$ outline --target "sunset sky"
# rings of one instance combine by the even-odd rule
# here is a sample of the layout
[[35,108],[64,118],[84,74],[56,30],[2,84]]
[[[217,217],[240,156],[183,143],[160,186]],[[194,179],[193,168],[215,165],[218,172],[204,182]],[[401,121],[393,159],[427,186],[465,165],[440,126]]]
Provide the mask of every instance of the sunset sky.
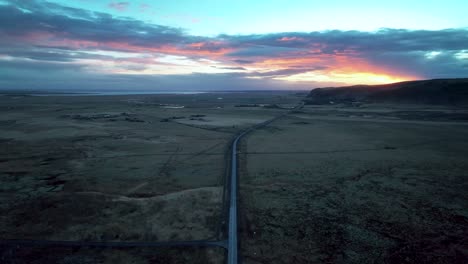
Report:
[[418,79],[468,77],[468,1],[407,1],[379,1],[243,0],[160,0],[156,1],[38,0],[0,0],[0,89],[52,89],[179,90],[310,89],[316,87],[355,84],[376,84]]

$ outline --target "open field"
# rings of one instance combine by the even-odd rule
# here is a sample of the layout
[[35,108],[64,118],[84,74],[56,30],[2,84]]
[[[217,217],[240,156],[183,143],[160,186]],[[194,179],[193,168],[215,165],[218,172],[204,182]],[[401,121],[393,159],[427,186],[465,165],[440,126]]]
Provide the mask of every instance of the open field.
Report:
[[[439,106],[366,104],[358,107],[339,105],[307,105],[242,139],[240,153],[239,235],[241,258],[246,263],[461,263],[467,259],[468,234],[467,157],[468,113],[467,109]],[[168,241],[216,239],[221,226],[226,150],[233,135],[242,129],[281,114],[302,99],[294,93],[214,93],[189,95],[28,97],[12,95],[0,97],[0,184],[0,238],[105,241]],[[2,258],[13,254],[25,262],[72,263],[219,263],[224,260],[224,249],[200,248],[109,250],[28,248],[2,249]]]
[[466,263],[468,256],[468,194],[468,158],[468,126],[466,109],[458,109],[439,107],[383,105],[373,105],[361,107],[325,106],[310,105],[252,134],[244,141],[240,175],[241,252],[245,263]]
[[[5,239],[33,239],[111,241],[168,241],[217,239],[221,221],[223,188],[225,173],[225,152],[232,137],[239,130],[272,117],[284,111],[276,106],[259,106],[266,103],[289,107],[301,99],[291,93],[220,93],[214,94],[171,95],[97,96],[0,96],[1,117],[0,144],[0,238]],[[239,104],[253,104],[249,107],[239,107]],[[202,258],[199,263],[204,263],[208,260]]]
[[220,248],[201,248],[195,247],[173,248],[151,248],[129,249],[110,249],[73,248],[53,247],[23,247],[13,250],[7,249],[5,254],[0,258],[2,264],[15,264],[19,263],[36,264],[50,263],[65,264],[94,264],[98,263],[121,264],[142,264],[147,263],[156,264],[179,263],[223,263],[224,255],[224,249]]

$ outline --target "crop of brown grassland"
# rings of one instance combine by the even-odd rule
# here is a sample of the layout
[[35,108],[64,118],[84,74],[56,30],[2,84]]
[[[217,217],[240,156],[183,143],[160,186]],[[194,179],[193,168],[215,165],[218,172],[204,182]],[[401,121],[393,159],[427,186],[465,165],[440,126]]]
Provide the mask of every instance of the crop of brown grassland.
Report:
[[[243,138],[240,146],[239,209],[241,259],[246,263],[463,263],[466,259],[467,232],[466,159],[467,109],[443,105],[361,104],[338,103],[306,106]],[[134,96],[43,97],[1,96],[0,163],[0,238],[106,241],[164,241],[216,239],[222,217],[222,198],[225,175],[225,152],[233,136],[240,130],[283,113],[303,98],[293,93],[235,93],[225,94]],[[2,257],[14,255],[26,263],[96,263],[165,263],[170,262],[223,263],[225,250],[198,248],[143,250],[99,250],[33,247],[25,247],[14,251],[2,250]]]
[[244,141],[240,182],[241,214],[244,218],[241,227],[241,250],[245,263],[465,263],[468,257],[466,249],[468,244],[467,177],[468,162],[467,157],[468,112],[465,108],[446,106],[375,104],[352,105],[348,104],[309,105],[252,134]]
[[[168,241],[217,239],[222,218],[222,199],[225,170],[226,150],[233,135],[244,128],[263,121],[285,111],[276,107],[264,107],[264,104],[294,105],[299,99],[293,94],[251,93],[220,94],[120,96],[47,96],[43,97],[16,95],[0,96],[0,106],[2,113],[0,117],[0,239],[35,239],[81,241]],[[160,253],[140,259],[129,250],[79,251],[78,258],[84,262],[88,258],[90,263],[97,259],[111,263],[119,253],[124,259],[132,259],[137,263],[192,260],[199,263],[220,262],[223,258],[223,250],[200,249],[171,251]],[[66,249],[48,250],[33,247],[15,251],[16,256],[27,262],[43,263],[50,257],[50,262],[71,258]],[[2,251],[2,256],[8,256],[8,251]],[[251,104],[245,108],[241,104]]]

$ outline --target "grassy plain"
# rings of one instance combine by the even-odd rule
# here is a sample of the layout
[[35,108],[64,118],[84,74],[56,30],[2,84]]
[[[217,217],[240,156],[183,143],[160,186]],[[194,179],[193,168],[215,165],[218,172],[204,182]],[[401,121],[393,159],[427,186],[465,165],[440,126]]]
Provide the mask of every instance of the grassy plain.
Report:
[[244,141],[240,182],[241,214],[244,218],[241,229],[241,248],[245,263],[462,263],[467,260],[468,230],[468,140],[467,109],[428,106],[380,105],[365,105],[358,107],[349,107],[341,105],[309,105],[304,108],[252,134]]
[[[464,108],[405,105],[364,104],[357,106],[335,105],[308,105],[247,136],[240,144],[240,252],[244,263],[462,263],[467,259],[468,215],[467,177],[468,165],[468,111]],[[288,93],[257,92],[253,93],[218,93],[171,95],[82,96],[0,96],[0,238],[108,241],[162,241],[216,239],[220,228],[226,152],[232,137],[240,130],[283,113],[300,101],[303,95]],[[13,252],[25,263],[75,263],[223,263],[223,249],[101,250],[81,249],[70,253],[69,249],[27,248]],[[8,248],[1,251],[4,262],[12,254]]]
[[[111,241],[168,241],[217,239],[221,221],[223,185],[225,176],[225,152],[234,134],[244,128],[272,117],[283,111],[276,106],[263,106],[263,104],[281,104],[288,107],[300,99],[292,93],[259,93],[219,93],[172,95],[76,96],[30,96],[16,95],[0,96],[0,213],[0,239],[33,239]],[[213,255],[197,253],[194,262],[210,262],[212,258],[199,257]],[[179,258],[190,258],[181,253]]]

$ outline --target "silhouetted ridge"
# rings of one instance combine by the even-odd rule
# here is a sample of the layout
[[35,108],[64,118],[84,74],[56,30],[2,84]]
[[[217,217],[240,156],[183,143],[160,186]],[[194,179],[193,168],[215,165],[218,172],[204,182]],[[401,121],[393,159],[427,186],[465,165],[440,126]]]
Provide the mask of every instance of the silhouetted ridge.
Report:
[[404,82],[381,85],[360,85],[340,87],[330,87],[313,89],[307,97],[306,102],[308,104],[352,103],[365,102],[396,103],[427,104],[468,104],[468,78],[462,79],[440,79]]

